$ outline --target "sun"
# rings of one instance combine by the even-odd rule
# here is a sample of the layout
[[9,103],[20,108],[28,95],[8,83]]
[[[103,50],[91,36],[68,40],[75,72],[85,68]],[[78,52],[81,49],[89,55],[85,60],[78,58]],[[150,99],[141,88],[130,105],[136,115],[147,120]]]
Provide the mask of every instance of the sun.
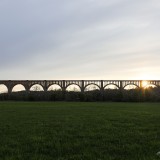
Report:
[[148,81],[144,80],[142,82],[142,87],[144,87],[144,88],[148,85]]

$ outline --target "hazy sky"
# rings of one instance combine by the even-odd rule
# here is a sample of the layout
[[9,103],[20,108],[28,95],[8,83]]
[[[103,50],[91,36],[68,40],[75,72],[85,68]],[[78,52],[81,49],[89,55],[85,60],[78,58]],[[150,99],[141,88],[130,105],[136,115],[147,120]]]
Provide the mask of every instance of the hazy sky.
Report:
[[146,79],[160,79],[160,0],[24,0],[0,0],[0,79]]

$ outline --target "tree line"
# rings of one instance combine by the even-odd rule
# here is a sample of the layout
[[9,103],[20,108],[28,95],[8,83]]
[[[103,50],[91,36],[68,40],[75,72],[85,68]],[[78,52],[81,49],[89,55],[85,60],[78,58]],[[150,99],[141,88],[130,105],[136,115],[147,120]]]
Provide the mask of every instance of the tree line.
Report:
[[11,94],[5,93],[0,94],[0,101],[7,101],[11,100],[16,101],[74,101],[91,102],[95,101],[122,102],[160,102],[160,87],[151,87],[147,88],[139,88],[126,90],[112,89],[107,89],[102,92],[99,90],[85,91],[87,92],[69,91],[63,92],[60,90],[44,92],[42,91],[31,91],[28,93],[24,91],[16,92],[12,92]]

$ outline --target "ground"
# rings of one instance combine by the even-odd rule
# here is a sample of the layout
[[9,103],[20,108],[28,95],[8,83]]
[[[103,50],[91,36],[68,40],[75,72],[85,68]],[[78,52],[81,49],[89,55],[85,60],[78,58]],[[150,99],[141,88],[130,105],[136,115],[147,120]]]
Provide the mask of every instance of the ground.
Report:
[[65,102],[58,102],[54,103],[50,102],[0,102],[0,160],[77,160],[159,160],[160,158],[156,154],[160,149],[160,103],[85,103],[79,102],[75,103]]

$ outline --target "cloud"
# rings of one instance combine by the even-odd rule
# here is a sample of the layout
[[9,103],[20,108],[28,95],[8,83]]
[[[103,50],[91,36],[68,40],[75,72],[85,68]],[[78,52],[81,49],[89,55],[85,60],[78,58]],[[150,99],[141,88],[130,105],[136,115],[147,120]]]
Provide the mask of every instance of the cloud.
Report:
[[160,24],[159,20],[160,12],[160,2],[157,0],[143,0],[139,1],[119,0],[108,1],[104,0],[83,0],[79,1],[69,0],[68,1],[62,0],[33,0],[23,1],[17,0],[13,1],[9,0],[2,0],[0,3],[0,17],[1,21],[0,38],[0,65],[1,79],[88,79],[128,79],[135,76],[138,69],[143,73],[143,68],[149,68],[150,72],[153,71],[152,77],[160,77],[160,73],[156,72],[160,67],[158,60],[160,57],[159,50],[160,52],[160,29],[159,31]]

